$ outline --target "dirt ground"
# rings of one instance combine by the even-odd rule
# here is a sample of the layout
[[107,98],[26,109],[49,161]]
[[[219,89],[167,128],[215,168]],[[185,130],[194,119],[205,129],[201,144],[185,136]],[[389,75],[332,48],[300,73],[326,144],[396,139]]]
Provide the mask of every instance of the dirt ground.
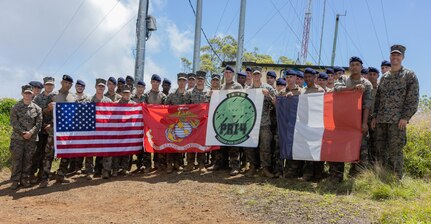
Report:
[[[203,175],[196,172],[175,174],[154,174],[148,175],[138,174],[113,178],[108,180],[96,179],[89,181],[82,176],[71,177],[72,183],[68,184],[56,184],[52,181],[47,189],[29,188],[20,188],[16,191],[9,190],[9,180],[10,172],[6,170],[0,173],[0,223],[291,223],[295,222],[306,223],[367,223],[372,222],[367,215],[367,210],[344,200],[329,200],[323,196],[297,190],[286,189],[286,180],[269,180],[262,178],[251,179],[240,175],[231,178],[226,170],[214,173],[209,172]],[[334,213],[334,205],[339,210],[350,206],[351,210],[341,213]]]

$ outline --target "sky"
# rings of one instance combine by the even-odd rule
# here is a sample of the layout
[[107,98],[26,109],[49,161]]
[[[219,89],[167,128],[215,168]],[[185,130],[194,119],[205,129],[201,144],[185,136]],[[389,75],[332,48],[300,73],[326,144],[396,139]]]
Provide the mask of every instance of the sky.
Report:
[[[63,74],[70,74],[75,80],[80,79],[87,83],[86,92],[93,95],[95,79],[130,75],[134,77],[136,37],[136,22],[139,0],[24,0],[10,1],[2,0],[0,4],[0,81],[3,85],[0,89],[0,98],[8,97],[19,98],[21,86],[32,80],[40,80],[46,76],[56,77],[57,89]],[[389,47],[394,44],[403,44],[407,47],[404,66],[415,71],[420,83],[420,94],[431,95],[431,79],[427,77],[428,65],[427,56],[431,49],[428,38],[431,34],[431,30],[425,17],[431,8],[431,1],[409,0],[327,0],[325,17],[323,21],[324,0],[314,0],[312,6],[312,16],[310,30],[310,40],[307,60],[317,65],[322,25],[324,20],[321,64],[330,66],[336,14],[347,14],[340,19],[335,65],[348,66],[348,61],[351,56],[358,56],[362,58],[365,66],[379,67],[382,60],[389,60]],[[157,74],[172,81],[175,89],[176,73],[184,71],[180,59],[185,57],[192,61],[194,36],[195,18],[188,0],[150,0],[149,12],[157,21],[157,29],[146,43],[146,53],[144,81],[148,84],[152,74]],[[296,60],[300,51],[307,0],[247,0],[244,45],[250,51],[257,47],[260,53],[271,55],[274,60],[283,55]],[[238,38],[238,29],[240,0],[203,0],[203,12],[202,27],[209,38],[228,35]],[[201,46],[208,45],[202,34]],[[196,0],[191,0],[192,5],[196,8]]]

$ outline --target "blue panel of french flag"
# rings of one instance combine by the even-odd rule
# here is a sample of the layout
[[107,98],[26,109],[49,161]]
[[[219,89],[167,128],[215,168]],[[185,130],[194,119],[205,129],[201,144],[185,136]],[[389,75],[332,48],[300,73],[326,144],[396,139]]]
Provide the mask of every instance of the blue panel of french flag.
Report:
[[358,91],[351,91],[347,92],[327,93],[317,93],[286,97],[277,97],[276,109],[277,113],[277,121],[280,144],[281,159],[315,161],[346,162],[354,162],[359,160],[360,149],[362,137],[362,93]]

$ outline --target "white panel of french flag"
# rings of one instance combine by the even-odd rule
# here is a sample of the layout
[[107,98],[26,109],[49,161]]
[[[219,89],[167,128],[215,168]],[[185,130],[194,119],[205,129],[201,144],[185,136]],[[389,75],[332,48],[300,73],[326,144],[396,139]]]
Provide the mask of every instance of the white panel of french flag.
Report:
[[278,97],[276,105],[281,157],[284,159],[314,161],[351,162],[359,160],[359,155],[362,136],[361,124],[362,114],[362,94],[357,91],[355,92],[326,93],[303,94],[303,95],[288,97]]

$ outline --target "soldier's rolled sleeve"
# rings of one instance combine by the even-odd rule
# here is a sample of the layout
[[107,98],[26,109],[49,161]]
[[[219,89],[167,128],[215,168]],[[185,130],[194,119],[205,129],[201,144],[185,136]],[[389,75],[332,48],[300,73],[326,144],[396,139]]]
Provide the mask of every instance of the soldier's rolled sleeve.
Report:
[[334,91],[340,91],[346,87],[346,85],[343,81],[339,80],[337,80],[334,85]]
[[418,107],[419,101],[419,85],[417,77],[413,71],[410,75],[411,77],[406,84],[407,89],[406,92],[406,96],[404,101],[403,108],[401,114],[401,118],[407,120],[408,122],[411,118],[416,112]]

